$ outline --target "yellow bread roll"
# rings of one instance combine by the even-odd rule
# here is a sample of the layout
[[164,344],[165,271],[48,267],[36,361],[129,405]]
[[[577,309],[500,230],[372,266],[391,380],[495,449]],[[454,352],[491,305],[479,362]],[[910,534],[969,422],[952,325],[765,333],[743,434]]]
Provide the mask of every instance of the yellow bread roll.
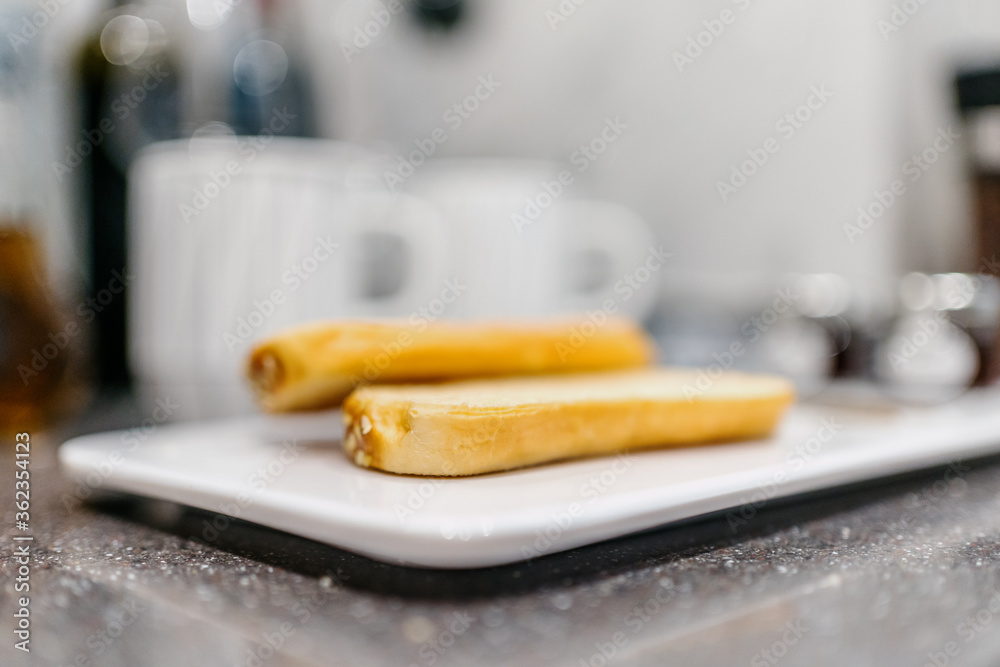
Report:
[[413,325],[402,322],[329,322],[312,324],[290,329],[256,345],[249,356],[247,374],[261,407],[274,412],[336,407],[356,387],[374,383],[422,382],[494,376],[573,372],[648,366],[655,358],[655,345],[641,327],[627,319],[608,318],[602,321],[578,320],[491,323],[473,322],[428,322],[422,319]]
[[681,445],[759,437],[770,433],[795,395],[791,383],[778,377],[726,373],[705,390],[696,388],[697,371],[658,369],[457,382],[435,385],[366,386],[352,393],[344,403],[345,436],[342,443],[348,456],[359,465],[402,474],[441,476],[463,476],[506,470],[569,458],[608,454],[618,450]]

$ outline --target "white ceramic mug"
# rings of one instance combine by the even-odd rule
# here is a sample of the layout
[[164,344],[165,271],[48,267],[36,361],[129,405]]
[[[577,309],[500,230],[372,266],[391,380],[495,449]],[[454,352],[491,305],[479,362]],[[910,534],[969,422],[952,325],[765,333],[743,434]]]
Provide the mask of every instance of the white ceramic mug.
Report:
[[451,265],[456,276],[468,285],[468,296],[459,300],[451,312],[458,317],[531,317],[599,308],[611,298],[622,312],[641,319],[652,310],[660,278],[651,274],[639,289],[623,289],[619,283],[643,266],[650,251],[659,248],[652,230],[635,212],[619,204],[589,199],[568,170],[547,162],[508,160],[448,160],[429,161],[418,168],[405,185],[405,191],[430,202],[442,212],[455,252]]
[[614,310],[642,318],[655,299],[656,283],[651,273],[631,295],[619,290],[623,277],[642,270],[655,239],[644,222],[627,207],[577,198],[568,186],[557,192],[559,171],[547,164],[504,161],[449,161],[424,164],[402,192],[391,192],[379,175],[382,156],[351,144],[291,139],[259,140],[229,137],[160,143],[144,151],[130,172],[130,273],[136,276],[130,290],[130,360],[141,390],[153,398],[171,395],[180,404],[179,417],[199,417],[251,410],[248,392],[242,384],[243,361],[253,341],[285,327],[310,320],[353,317],[442,318],[530,317],[601,308],[612,299]]
[[[140,386],[153,394],[171,391],[180,396],[182,416],[214,415],[250,409],[249,398],[241,382],[242,364],[252,341],[289,325],[322,318],[395,316],[414,311],[435,297],[446,277],[447,238],[438,211],[414,197],[389,193],[364,171],[372,154],[356,145],[280,138],[263,145],[247,138],[225,137],[220,139],[168,142],[151,147],[138,158],[130,172],[130,273],[135,276],[130,293],[130,360]],[[391,270],[395,277],[388,283],[380,278]]]

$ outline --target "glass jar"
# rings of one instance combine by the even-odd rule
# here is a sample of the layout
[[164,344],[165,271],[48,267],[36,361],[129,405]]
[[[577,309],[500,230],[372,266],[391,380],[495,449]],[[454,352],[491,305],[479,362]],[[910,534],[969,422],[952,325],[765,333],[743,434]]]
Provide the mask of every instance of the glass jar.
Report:
[[44,141],[42,134],[47,128],[37,121],[42,98],[39,55],[42,28],[33,23],[38,6],[27,2],[11,2],[0,5],[0,33],[8,37],[0,41],[0,437],[37,427],[65,403],[67,370],[75,358],[80,330],[67,331],[56,307],[45,259],[45,230],[41,202],[45,188]]

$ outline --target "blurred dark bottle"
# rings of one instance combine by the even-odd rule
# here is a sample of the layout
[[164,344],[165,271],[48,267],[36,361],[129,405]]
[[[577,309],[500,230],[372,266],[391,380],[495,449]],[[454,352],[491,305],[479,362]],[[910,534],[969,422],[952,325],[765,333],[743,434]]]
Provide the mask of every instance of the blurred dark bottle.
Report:
[[241,23],[242,30],[236,35],[229,100],[230,104],[230,116],[229,123],[237,135],[274,134],[284,136],[317,137],[313,103],[314,98],[304,58],[298,49],[301,40],[296,38],[292,20],[297,17],[296,3],[279,3],[274,0],[258,0],[255,4],[247,3]]
[[[957,98],[963,116],[965,143],[971,166],[975,203],[977,242],[977,271],[1000,277],[1000,63],[994,66],[961,72],[956,78]],[[991,383],[1000,378],[1000,338],[992,346],[979,378],[979,384]]]
[[138,266],[127,270],[126,204],[126,175],[130,162],[138,150],[150,143],[180,136],[179,65],[171,35],[181,4],[118,4],[100,17],[81,50],[75,69],[81,108],[73,138],[80,141],[68,148],[65,160],[78,181],[84,202],[90,254],[87,301],[94,314],[95,364],[101,389],[126,389],[131,382],[126,357],[127,296],[129,271],[142,270]]
[[43,142],[39,134],[46,129],[40,120],[45,115],[40,109],[40,29],[30,21],[38,6],[22,2],[0,4],[0,34],[6,35],[0,42],[0,433],[5,439],[10,433],[35,428],[57,407],[65,388],[66,370],[75,352],[74,337],[63,328],[51,291],[44,252],[46,226],[39,199],[44,176]]
[[466,15],[468,9],[466,0],[413,0],[409,5],[411,13],[419,24],[428,30],[450,31],[456,28],[462,21]]

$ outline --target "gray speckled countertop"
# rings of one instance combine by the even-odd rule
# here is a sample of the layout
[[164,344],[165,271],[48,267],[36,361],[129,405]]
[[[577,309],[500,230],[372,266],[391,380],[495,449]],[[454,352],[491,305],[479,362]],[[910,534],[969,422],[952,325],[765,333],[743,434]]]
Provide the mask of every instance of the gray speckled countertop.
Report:
[[[721,518],[648,533],[525,564],[469,573],[432,572],[387,566],[248,524],[237,525],[221,549],[185,538],[207,515],[164,504],[121,501],[95,506],[71,503],[72,487],[55,465],[55,446],[65,434],[36,435],[32,456],[31,654],[13,649],[12,619],[16,606],[11,447],[0,466],[4,537],[0,542],[1,614],[0,665],[200,666],[371,665],[670,665],[1000,665],[1000,458],[971,462],[946,477],[942,469],[766,507],[735,535]],[[127,422],[129,415],[104,416],[99,423]]]

